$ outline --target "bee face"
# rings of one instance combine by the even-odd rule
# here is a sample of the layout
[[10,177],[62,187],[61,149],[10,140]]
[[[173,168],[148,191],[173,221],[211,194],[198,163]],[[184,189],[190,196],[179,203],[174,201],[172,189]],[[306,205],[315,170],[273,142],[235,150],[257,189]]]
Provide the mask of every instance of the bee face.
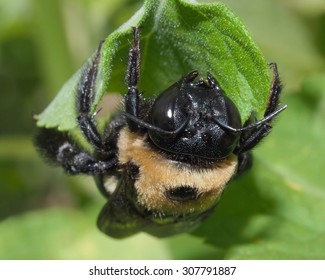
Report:
[[166,131],[179,131],[179,133],[175,133],[174,137],[168,137],[163,133],[149,130],[149,135],[154,144],[161,149],[174,153],[181,154],[195,155],[201,158],[206,158],[216,160],[224,159],[232,153],[238,143],[240,137],[240,133],[230,133],[218,124],[222,123],[237,129],[241,129],[241,118],[238,110],[235,105],[225,94],[211,74],[208,74],[207,80],[194,81],[198,74],[195,70],[171,86],[157,97],[152,107],[151,114],[150,123],[155,126]]

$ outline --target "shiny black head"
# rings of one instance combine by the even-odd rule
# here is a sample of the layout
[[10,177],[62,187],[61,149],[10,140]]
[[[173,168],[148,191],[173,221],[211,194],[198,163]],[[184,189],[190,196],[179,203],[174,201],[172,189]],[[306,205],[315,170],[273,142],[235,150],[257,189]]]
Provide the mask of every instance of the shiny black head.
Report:
[[241,118],[237,108],[233,102],[228,98],[212,75],[208,73],[207,80],[200,80],[194,83],[194,79],[199,75],[195,70],[178,81],[157,97],[152,107],[150,124],[160,129],[148,129],[149,136],[153,143],[161,149],[172,153],[190,155],[196,156],[201,158],[216,159],[224,158],[231,154],[238,143],[240,134],[225,128],[225,126],[237,129],[241,129]]

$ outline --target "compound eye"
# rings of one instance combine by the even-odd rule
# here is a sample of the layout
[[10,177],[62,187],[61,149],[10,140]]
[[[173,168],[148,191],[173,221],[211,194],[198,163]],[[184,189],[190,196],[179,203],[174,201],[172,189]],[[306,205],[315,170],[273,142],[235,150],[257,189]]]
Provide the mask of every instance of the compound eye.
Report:
[[217,145],[219,148],[219,152],[218,157],[223,158],[227,156],[232,153],[238,143],[240,137],[240,133],[235,133],[227,129],[227,127],[231,127],[235,129],[241,129],[241,119],[240,114],[237,108],[233,102],[228,98],[224,96],[216,108],[213,115],[214,115],[213,119],[217,125],[214,129],[214,135],[218,135],[217,140]]
[[227,125],[236,128],[241,128],[241,117],[239,112],[236,106],[233,102],[232,100],[227,97],[224,97],[225,104],[224,115],[223,117],[225,118],[224,121]]
[[152,108],[151,117],[151,124],[162,129],[166,131],[174,131],[180,127],[185,122],[186,118],[186,113],[185,111],[187,103],[186,98],[182,97],[180,93],[179,87],[175,84],[169,88],[159,96],[157,98]]

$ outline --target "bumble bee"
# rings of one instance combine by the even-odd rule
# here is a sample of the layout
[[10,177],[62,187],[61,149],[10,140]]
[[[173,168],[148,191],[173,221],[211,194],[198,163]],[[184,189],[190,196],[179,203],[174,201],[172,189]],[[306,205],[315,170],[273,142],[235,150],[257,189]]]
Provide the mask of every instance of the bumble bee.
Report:
[[253,114],[242,124],[240,113],[231,99],[224,92],[215,78],[209,72],[206,79],[197,79],[199,72],[193,71],[185,75],[154,99],[145,100],[137,86],[140,75],[140,44],[139,27],[133,27],[133,41],[130,47],[126,77],[128,90],[124,97],[124,110],[120,112],[108,123],[104,132],[100,133],[91,110],[94,100],[94,90],[102,49],[101,44],[90,64],[81,75],[77,90],[76,106],[78,126],[85,138],[94,148],[94,154],[86,151],[70,137],[68,133],[52,129],[41,128],[35,138],[35,142],[40,152],[51,161],[61,166],[70,174],[86,174],[94,176],[99,190],[108,199],[98,218],[98,227],[107,235],[117,238],[125,238],[142,230],[159,238],[193,230],[213,211],[229,181],[238,176],[251,167],[252,159],[250,152],[270,131],[272,121],[286,106],[278,108],[281,85],[276,64],[271,64],[274,75],[270,90],[269,101],[262,120],[257,121]]

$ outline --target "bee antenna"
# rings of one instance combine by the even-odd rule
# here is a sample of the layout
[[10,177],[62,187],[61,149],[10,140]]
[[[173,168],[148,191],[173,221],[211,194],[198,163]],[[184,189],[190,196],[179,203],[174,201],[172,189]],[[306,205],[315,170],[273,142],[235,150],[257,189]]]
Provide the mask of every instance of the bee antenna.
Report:
[[227,125],[218,121],[216,118],[213,119],[219,126],[228,131],[233,133],[237,133],[255,128],[256,127],[265,123],[273,118],[288,107],[285,104],[284,106],[267,116],[263,119],[245,127],[241,128],[234,128]]
[[123,114],[126,118],[131,120],[136,123],[142,127],[146,128],[152,131],[156,131],[156,132],[168,135],[176,136],[180,134],[185,128],[189,121],[189,118],[178,128],[172,131],[169,131],[165,130],[153,125],[146,122],[126,112],[123,113]]

